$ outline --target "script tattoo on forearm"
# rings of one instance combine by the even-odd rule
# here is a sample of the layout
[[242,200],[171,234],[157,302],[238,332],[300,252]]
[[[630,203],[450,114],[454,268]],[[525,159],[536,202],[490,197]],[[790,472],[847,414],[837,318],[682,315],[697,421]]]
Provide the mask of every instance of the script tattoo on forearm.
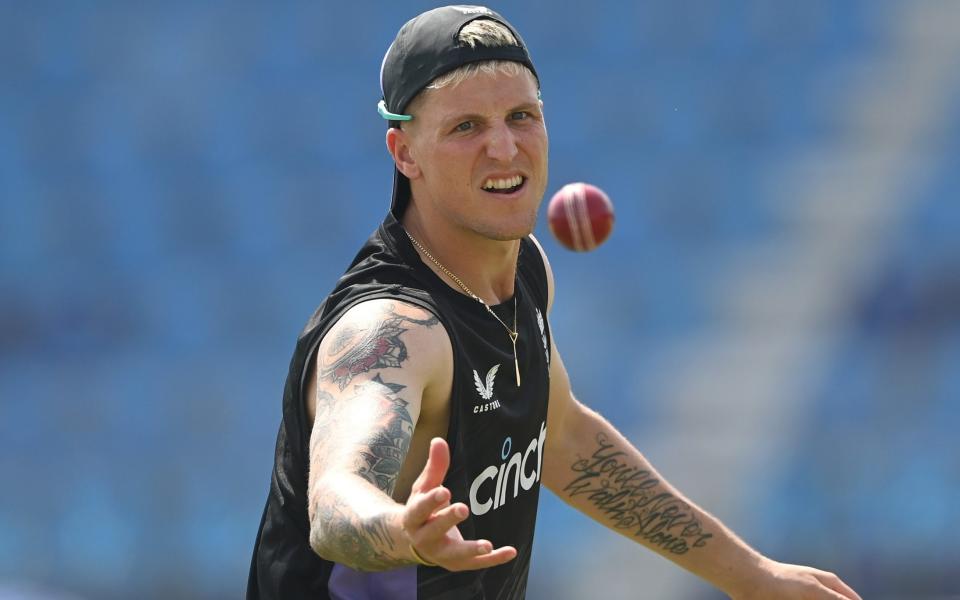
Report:
[[336,331],[325,356],[321,357],[320,380],[328,380],[337,384],[340,390],[344,390],[356,375],[376,369],[398,367],[408,358],[407,349],[400,336],[410,328],[405,325],[416,325],[431,327],[439,323],[436,317],[421,320],[398,314],[392,305],[385,310],[383,317],[367,328],[362,328],[355,324],[347,324]]
[[616,449],[604,433],[597,433],[596,440],[598,447],[591,456],[576,461],[570,466],[576,477],[563,489],[572,498],[583,497],[608,517],[615,529],[624,530],[631,535],[672,554],[682,555],[693,549],[703,547],[713,535],[704,531],[701,523],[687,503],[661,488],[660,482],[650,471],[631,464],[626,453]]
[[[353,466],[354,472],[388,495],[392,495],[403,463],[410,446],[414,427],[413,420],[407,408],[409,403],[397,395],[405,386],[384,381],[379,373],[372,380],[355,386],[352,395],[339,399],[322,389],[317,392],[315,431],[311,441],[311,456],[316,459],[343,442],[344,438],[338,435],[338,416],[344,408],[362,403],[372,407],[373,422],[368,436],[352,443],[357,445],[349,452],[356,457]],[[324,490],[314,498],[314,517],[320,519],[319,525],[311,530],[323,533],[319,544],[328,549],[330,556],[360,570],[381,570],[402,565],[403,561],[389,555],[395,548],[385,517],[360,518],[351,508],[348,501],[338,494],[336,490]]]

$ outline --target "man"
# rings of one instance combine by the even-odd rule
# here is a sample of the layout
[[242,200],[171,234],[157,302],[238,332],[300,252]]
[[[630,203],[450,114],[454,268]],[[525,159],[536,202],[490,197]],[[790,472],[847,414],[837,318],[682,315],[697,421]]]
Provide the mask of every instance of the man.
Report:
[[483,7],[453,6],[426,12],[404,25],[383,60],[381,115],[392,123],[385,140],[396,166],[392,210],[301,334],[287,380],[271,490],[257,540],[247,598],[440,599],[520,599],[525,595],[540,483],[545,484],[576,509],[711,582],[736,599],[782,598],[853,599],[858,595],[834,575],[805,567],[780,564],[759,555],[663,480],[638,451],[605,420],[575,399],[547,320],[553,294],[552,272],[540,246],[531,235],[547,180],[547,136],[537,74],[521,37],[501,16]]

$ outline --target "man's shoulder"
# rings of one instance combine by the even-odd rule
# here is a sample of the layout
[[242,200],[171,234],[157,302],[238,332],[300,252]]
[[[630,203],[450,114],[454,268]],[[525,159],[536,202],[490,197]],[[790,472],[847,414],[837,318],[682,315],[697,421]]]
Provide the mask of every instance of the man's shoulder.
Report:
[[387,370],[395,377],[402,377],[401,383],[404,387],[418,381],[424,386],[444,374],[451,364],[452,348],[450,339],[436,314],[428,308],[416,303],[394,298],[375,298],[355,304],[333,323],[319,344],[318,357],[322,373],[342,390],[355,378],[364,373],[373,373]]

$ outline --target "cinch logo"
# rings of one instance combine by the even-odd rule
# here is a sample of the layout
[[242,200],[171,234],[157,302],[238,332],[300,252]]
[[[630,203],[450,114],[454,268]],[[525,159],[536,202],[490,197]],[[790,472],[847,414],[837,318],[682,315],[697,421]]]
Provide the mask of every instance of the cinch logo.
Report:
[[[503,462],[498,466],[488,466],[473,480],[469,492],[471,512],[478,516],[483,515],[504,505],[508,499],[507,495],[511,487],[510,482],[512,474],[512,497],[516,498],[522,489],[526,491],[531,489],[536,481],[540,481],[543,458],[543,449],[546,433],[545,421],[541,425],[539,437],[533,438],[525,449],[512,454],[512,441],[510,437],[505,438],[501,448],[501,458]],[[535,451],[536,461],[531,463]],[[489,481],[491,485],[484,485]]]

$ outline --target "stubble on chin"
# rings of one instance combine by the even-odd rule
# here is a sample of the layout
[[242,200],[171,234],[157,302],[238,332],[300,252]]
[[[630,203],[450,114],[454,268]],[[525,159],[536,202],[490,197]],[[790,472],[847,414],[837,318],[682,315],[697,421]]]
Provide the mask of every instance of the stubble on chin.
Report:
[[515,219],[513,223],[504,226],[500,226],[493,224],[473,224],[470,228],[476,233],[488,239],[499,241],[513,241],[521,239],[533,233],[538,217],[538,210],[531,210],[529,214]]

